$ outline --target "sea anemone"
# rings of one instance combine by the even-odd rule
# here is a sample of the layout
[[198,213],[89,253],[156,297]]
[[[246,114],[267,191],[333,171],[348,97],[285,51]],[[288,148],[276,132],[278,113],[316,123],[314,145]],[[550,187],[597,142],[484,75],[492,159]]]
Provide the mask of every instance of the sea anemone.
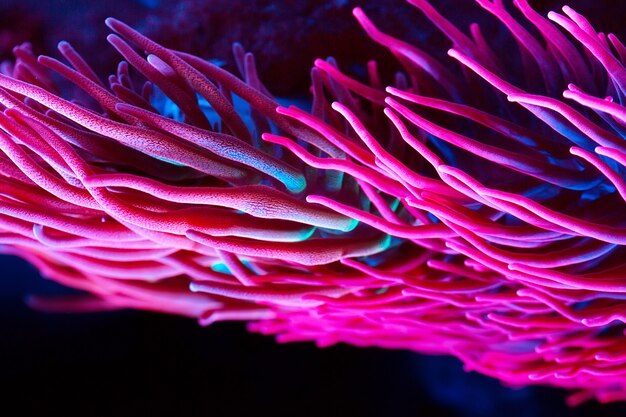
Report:
[[[58,45],[69,66],[47,56],[35,58],[27,44],[15,48],[16,64],[4,64],[0,78],[0,174],[0,239],[3,251],[28,259],[48,278],[91,294],[57,299],[33,298],[30,303],[39,309],[81,311],[129,307],[186,315],[206,324],[222,320],[248,320],[250,330],[276,335],[278,341],[314,341],[320,346],[343,343],[455,355],[468,369],[490,375],[512,386],[544,384],[572,389],[571,405],[593,398],[606,402],[626,399],[626,351],[624,344],[626,209],[626,112],[621,104],[626,94],[626,48],[614,35],[597,33],[586,19],[568,7],[544,18],[522,0],[512,2],[518,10],[508,10],[502,0],[476,0],[506,28],[505,37],[489,38],[473,23],[467,36],[424,0],[411,0],[453,44],[448,57],[435,55],[381,32],[360,8],[353,13],[369,36],[396,56],[400,69],[391,83],[384,82],[375,62],[368,62],[363,80],[343,73],[333,59],[317,60],[311,74],[312,108],[280,107],[258,78],[253,57],[238,44],[232,48],[242,79],[210,62],[163,47],[115,19],[106,20],[113,33],[107,39],[124,58],[106,86],[69,43]],[[60,91],[73,92],[73,100],[62,99]]]

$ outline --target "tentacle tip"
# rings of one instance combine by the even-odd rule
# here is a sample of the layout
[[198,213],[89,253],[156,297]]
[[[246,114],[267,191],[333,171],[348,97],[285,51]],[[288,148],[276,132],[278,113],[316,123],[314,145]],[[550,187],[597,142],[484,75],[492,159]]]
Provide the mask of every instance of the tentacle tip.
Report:
[[367,17],[365,13],[362,9],[361,7],[355,7],[352,9],[352,13],[355,18],[361,23],[362,23],[367,20]]
[[349,220],[347,224],[342,230],[344,232],[350,232],[354,230],[359,224],[359,221],[355,219],[351,218],[349,218]]
[[293,180],[286,182],[285,181],[285,185],[290,192],[294,194],[298,194],[304,191],[305,190],[307,186],[307,182],[304,176],[298,176],[298,177],[293,179]]
[[448,56],[455,58],[459,58],[461,54],[458,50],[454,48],[449,48],[447,52]]
[[383,113],[389,118],[395,117],[396,116],[392,109],[390,107],[386,107],[383,109]]
[[211,325],[216,322],[216,319],[212,316],[210,316],[206,318],[199,318],[198,321],[198,325],[202,327],[207,327]]
[[133,106],[127,103],[119,102],[121,103],[116,103],[114,107],[115,107],[115,109],[121,112],[126,112],[133,108]]
[[184,234],[185,236],[191,239],[194,238],[198,238],[196,237],[200,236],[200,233],[191,229],[189,229],[184,232]]
[[395,105],[399,104],[398,102],[391,97],[386,97],[384,100],[385,104],[386,104],[392,107]]
[[106,39],[109,43],[114,44],[117,42],[121,41],[121,38],[116,34],[110,34],[106,36]]
[[107,17],[104,22],[110,29],[115,30],[115,27],[121,23],[120,21],[113,17]]
[[386,92],[389,94],[396,96],[401,93],[402,93],[402,90],[392,86],[388,86],[385,88],[385,92]]
[[345,105],[337,101],[335,101],[331,103],[331,108],[334,110],[338,112],[340,112],[346,109]]
[[276,113],[280,114],[281,115],[288,115],[289,109],[283,106],[277,106],[275,109]]
[[27,41],[15,46],[11,49],[14,54],[18,51],[26,49],[26,50],[31,51],[32,51],[32,43]]
[[442,164],[438,164],[434,166],[437,171],[444,174],[452,175],[455,171],[456,170],[452,167],[448,165]]
[[263,133],[262,132],[261,137],[262,140],[267,142],[276,143],[276,139],[275,141],[276,136],[270,133]]

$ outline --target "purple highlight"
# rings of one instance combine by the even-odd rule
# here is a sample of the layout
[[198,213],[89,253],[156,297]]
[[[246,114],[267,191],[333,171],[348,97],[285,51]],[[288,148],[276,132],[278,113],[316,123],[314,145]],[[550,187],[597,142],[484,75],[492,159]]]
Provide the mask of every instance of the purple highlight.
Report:
[[[0,73],[0,250],[30,260],[46,277],[92,295],[51,300],[33,297],[31,305],[45,311],[83,311],[136,308],[195,317],[203,326],[220,320],[247,320],[252,331],[276,335],[278,342],[315,341],[320,347],[340,343],[455,355],[470,369],[498,378],[509,385],[547,384],[572,390],[570,405],[595,398],[602,402],[626,400],[626,350],[624,344],[626,157],[626,113],[621,103],[626,93],[625,47],[615,36],[601,34],[570,7],[542,18],[525,0],[512,2],[524,18],[517,21],[501,1],[476,0],[506,28],[513,44],[501,57],[474,23],[467,36],[424,0],[410,0],[449,38],[453,47],[441,61],[419,48],[385,34],[358,7],[353,14],[373,41],[392,52],[401,68],[388,87],[372,61],[367,64],[367,79],[357,80],[342,72],[333,59],[316,60],[311,73],[312,111],[281,107],[259,80],[253,56],[235,44],[233,51],[242,79],[200,58],[161,46],[115,19],[108,19],[109,41],[124,58],[106,85],[68,43],[61,42],[58,49],[69,65],[45,56],[36,59],[26,44],[15,49],[16,63]],[[71,99],[62,98],[51,71],[82,92]],[[251,110],[249,123],[235,105],[241,98]],[[217,115],[217,123],[205,113],[205,101]],[[165,116],[164,105],[175,109],[176,119]],[[154,99],[156,90],[166,97],[165,104]]]

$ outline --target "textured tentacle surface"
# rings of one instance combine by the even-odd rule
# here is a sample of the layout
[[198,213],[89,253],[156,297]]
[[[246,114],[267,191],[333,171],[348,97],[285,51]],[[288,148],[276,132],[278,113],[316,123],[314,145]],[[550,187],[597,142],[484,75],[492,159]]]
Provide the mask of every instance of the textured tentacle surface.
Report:
[[[547,384],[572,390],[571,405],[593,398],[606,402],[626,399],[626,346],[624,342],[626,285],[626,90],[625,48],[616,36],[597,33],[587,20],[569,7],[542,17],[525,1],[476,1],[510,39],[506,51],[499,51],[474,23],[468,30],[456,27],[425,0],[410,0],[451,41],[448,56],[430,57],[423,45],[413,45],[384,33],[360,8],[353,15],[379,48],[387,48],[397,60],[398,73],[388,81],[378,72],[376,62],[367,62],[367,78],[352,77],[333,59],[315,61],[311,76],[312,110],[280,106],[259,80],[253,56],[237,44],[233,49],[241,78],[197,57],[161,46],[119,21],[109,18],[109,41],[124,59],[106,84],[67,42],[58,47],[67,64],[49,57],[35,58],[27,44],[15,48],[16,65],[4,65],[0,80],[0,250],[30,260],[46,277],[90,295],[55,299],[32,298],[31,305],[42,310],[87,311],[121,308],[137,308],[195,317],[203,326],[221,320],[247,320],[252,331],[275,335],[279,341],[314,341],[320,346],[342,343],[455,355],[467,368],[495,377],[512,386]],[[60,93],[59,76],[89,98],[90,106]]]

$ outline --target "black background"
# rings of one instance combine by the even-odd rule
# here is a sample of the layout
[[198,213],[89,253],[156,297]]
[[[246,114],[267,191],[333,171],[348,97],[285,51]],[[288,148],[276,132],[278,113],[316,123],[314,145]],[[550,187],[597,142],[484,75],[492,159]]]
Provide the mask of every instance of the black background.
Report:
[[[51,294],[63,292],[62,288],[39,277],[34,267],[17,258],[0,256],[0,415],[44,416],[58,412],[62,415],[112,416],[386,416],[541,417],[624,416],[626,412],[625,404],[600,405],[591,402],[575,410],[565,407],[563,391],[545,388],[505,389],[495,380],[473,373],[464,373],[460,362],[453,358],[424,356],[412,352],[357,348],[341,345],[318,350],[312,343],[276,344],[273,338],[246,332],[243,324],[219,323],[207,328],[200,327],[194,320],[152,313],[129,311],[77,315],[40,313],[25,307],[24,298],[30,293]],[[18,410],[19,414],[7,414],[1,410]]]

